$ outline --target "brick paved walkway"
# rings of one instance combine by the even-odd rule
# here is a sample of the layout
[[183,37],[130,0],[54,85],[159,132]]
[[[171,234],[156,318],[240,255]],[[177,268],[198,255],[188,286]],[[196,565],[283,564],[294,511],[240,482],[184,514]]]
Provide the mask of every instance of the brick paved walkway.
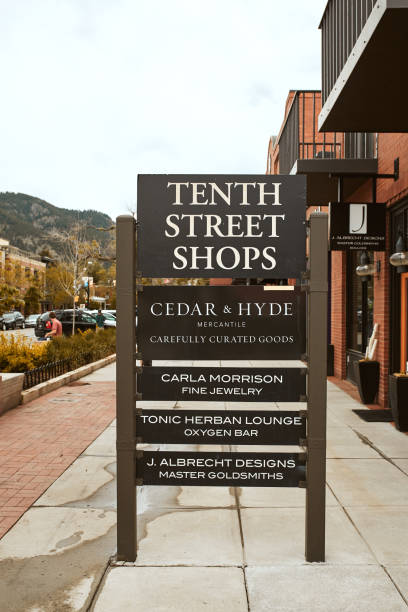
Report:
[[0,539],[21,516],[110,423],[115,416],[115,382],[99,382],[83,383],[77,382],[63,387],[14,410],[9,411],[0,417]]

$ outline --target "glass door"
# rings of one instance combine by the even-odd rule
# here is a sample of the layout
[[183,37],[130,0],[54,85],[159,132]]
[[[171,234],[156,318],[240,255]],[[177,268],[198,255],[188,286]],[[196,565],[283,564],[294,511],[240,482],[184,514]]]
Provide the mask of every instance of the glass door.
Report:
[[[361,251],[352,251],[347,253],[347,299],[346,322],[346,349],[347,377],[351,382],[356,383],[354,362],[363,358],[365,354],[366,349],[373,327],[374,292],[373,279],[371,275],[367,281],[362,282],[361,278],[357,276],[355,270],[360,263]],[[370,261],[373,261],[373,252],[369,253]]]
[[401,357],[400,366],[400,371],[405,373],[408,369],[407,365],[408,359],[408,273],[403,273],[401,276],[401,313],[400,338],[401,348],[400,353]]

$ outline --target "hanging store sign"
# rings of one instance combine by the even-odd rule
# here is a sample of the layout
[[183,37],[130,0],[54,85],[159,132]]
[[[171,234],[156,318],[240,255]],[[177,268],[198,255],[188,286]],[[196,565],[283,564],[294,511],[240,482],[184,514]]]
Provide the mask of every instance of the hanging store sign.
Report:
[[297,411],[253,411],[249,412],[239,411],[211,410],[137,410],[136,429],[139,443],[194,444],[259,444],[299,445],[299,440],[306,438],[306,419]]
[[156,286],[146,286],[138,295],[139,324],[137,330],[137,346],[142,359],[232,359],[236,360],[259,359],[299,359],[305,351],[305,294],[297,287],[229,286],[174,286],[170,287]]
[[299,482],[305,480],[305,469],[303,456],[298,453],[205,453],[174,452],[162,451],[137,451],[136,472],[137,484],[167,486],[171,485],[182,486],[220,486],[293,487],[299,486]]
[[330,250],[358,250],[381,251],[385,251],[386,215],[386,208],[385,204],[377,203],[340,203],[330,203]]
[[306,392],[306,368],[219,368],[185,367],[144,367],[139,373],[137,379],[137,388],[143,401],[164,401],[168,400],[179,401],[221,401],[240,402],[244,401],[253,402],[299,402]]
[[229,277],[299,278],[305,268],[305,240],[306,178],[301,176],[261,175],[138,175],[138,270],[143,277]]

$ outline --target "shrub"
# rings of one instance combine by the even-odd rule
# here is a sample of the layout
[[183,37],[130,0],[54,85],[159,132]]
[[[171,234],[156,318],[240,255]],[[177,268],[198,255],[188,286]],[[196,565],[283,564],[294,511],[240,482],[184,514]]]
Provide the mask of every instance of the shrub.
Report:
[[0,335],[0,372],[24,372],[39,366],[46,362],[46,343],[30,343],[24,336],[17,336],[11,335]]
[[115,352],[116,334],[115,329],[108,329],[97,332],[90,330],[67,337],[63,336],[54,339],[50,342],[46,342],[47,356],[47,361],[51,362],[62,360],[70,360],[73,368],[81,366],[103,358]]
[[72,369],[103,358],[115,352],[116,334],[115,329],[107,329],[97,332],[90,330],[67,337],[63,336],[56,338],[49,342],[35,343],[30,342],[26,337],[10,335],[0,335],[0,372],[24,372],[46,364],[62,360],[69,360]]

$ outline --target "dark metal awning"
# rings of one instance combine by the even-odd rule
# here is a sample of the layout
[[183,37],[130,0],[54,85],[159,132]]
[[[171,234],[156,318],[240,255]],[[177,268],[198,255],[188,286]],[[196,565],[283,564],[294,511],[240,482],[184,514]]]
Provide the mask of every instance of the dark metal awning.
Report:
[[343,193],[344,197],[348,197],[363,183],[371,176],[375,176],[378,168],[378,163],[377,159],[298,159],[295,163],[290,174],[301,174],[307,176],[307,203],[310,205],[326,205],[331,201],[336,201],[338,194],[338,174],[347,176],[343,182]]
[[[380,0],[373,8],[333,87],[329,93],[319,116],[319,130],[324,131],[367,132],[408,132],[407,96],[408,92],[406,61],[408,57],[408,0]],[[332,40],[329,45],[341,44]]]

